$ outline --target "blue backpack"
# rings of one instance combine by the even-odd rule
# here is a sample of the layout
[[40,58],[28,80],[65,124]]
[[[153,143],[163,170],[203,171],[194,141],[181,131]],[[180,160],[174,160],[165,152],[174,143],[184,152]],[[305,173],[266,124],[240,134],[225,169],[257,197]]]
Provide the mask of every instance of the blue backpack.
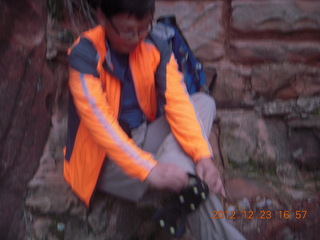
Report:
[[212,90],[213,85],[216,76],[214,76],[213,80],[210,85],[210,90],[206,84],[206,79],[204,71],[203,66],[200,62],[195,56],[189,46],[178,25],[177,24],[175,16],[165,16],[157,19],[157,24],[155,27],[157,30],[159,36],[166,39],[171,46],[176,59],[179,66],[179,69],[183,74],[187,89],[190,95],[201,90],[208,93]]

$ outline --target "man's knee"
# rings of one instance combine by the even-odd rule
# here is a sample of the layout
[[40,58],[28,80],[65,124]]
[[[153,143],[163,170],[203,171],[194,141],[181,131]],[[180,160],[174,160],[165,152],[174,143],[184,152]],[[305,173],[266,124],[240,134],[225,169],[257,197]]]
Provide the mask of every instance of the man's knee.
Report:
[[207,94],[202,92],[199,92],[194,94],[191,96],[193,103],[194,101],[195,108],[199,111],[201,111],[205,110],[207,112],[211,112],[211,110],[214,117],[215,119],[216,115],[216,106],[215,101],[211,96]]

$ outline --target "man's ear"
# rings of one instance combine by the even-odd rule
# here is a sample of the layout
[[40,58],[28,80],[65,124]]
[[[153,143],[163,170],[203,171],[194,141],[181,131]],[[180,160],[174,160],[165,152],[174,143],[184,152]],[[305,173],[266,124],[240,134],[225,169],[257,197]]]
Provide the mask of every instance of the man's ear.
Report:
[[99,24],[104,28],[106,27],[107,18],[106,17],[103,13],[101,9],[102,8],[97,8],[97,19]]

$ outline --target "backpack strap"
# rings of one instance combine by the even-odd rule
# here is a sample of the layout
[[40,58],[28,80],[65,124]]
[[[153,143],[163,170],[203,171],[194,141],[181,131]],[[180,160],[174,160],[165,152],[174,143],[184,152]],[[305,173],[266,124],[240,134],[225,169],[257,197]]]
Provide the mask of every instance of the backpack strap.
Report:
[[170,44],[176,59],[179,66],[179,69],[183,74],[187,89],[190,95],[197,92],[202,88],[206,87],[206,80],[202,64],[200,62],[194,55],[176,21],[175,16],[171,15],[167,15],[169,16],[164,16],[157,19],[157,25],[153,28],[155,28],[155,34],[156,34],[164,39]]

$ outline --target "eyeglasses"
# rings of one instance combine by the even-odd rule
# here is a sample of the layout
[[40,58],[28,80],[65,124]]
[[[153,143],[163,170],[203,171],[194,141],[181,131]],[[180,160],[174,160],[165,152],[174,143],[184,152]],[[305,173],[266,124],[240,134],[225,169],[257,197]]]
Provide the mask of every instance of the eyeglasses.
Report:
[[139,30],[139,28],[137,31],[133,30],[125,31],[120,31],[115,25],[112,20],[112,18],[108,18],[109,21],[112,27],[119,36],[120,37],[124,39],[129,39],[127,40],[134,38],[136,35],[137,33],[138,37],[142,36],[146,36],[147,35],[149,31],[151,31],[153,27],[152,25],[152,21],[151,19],[148,25],[149,26],[144,27]]

